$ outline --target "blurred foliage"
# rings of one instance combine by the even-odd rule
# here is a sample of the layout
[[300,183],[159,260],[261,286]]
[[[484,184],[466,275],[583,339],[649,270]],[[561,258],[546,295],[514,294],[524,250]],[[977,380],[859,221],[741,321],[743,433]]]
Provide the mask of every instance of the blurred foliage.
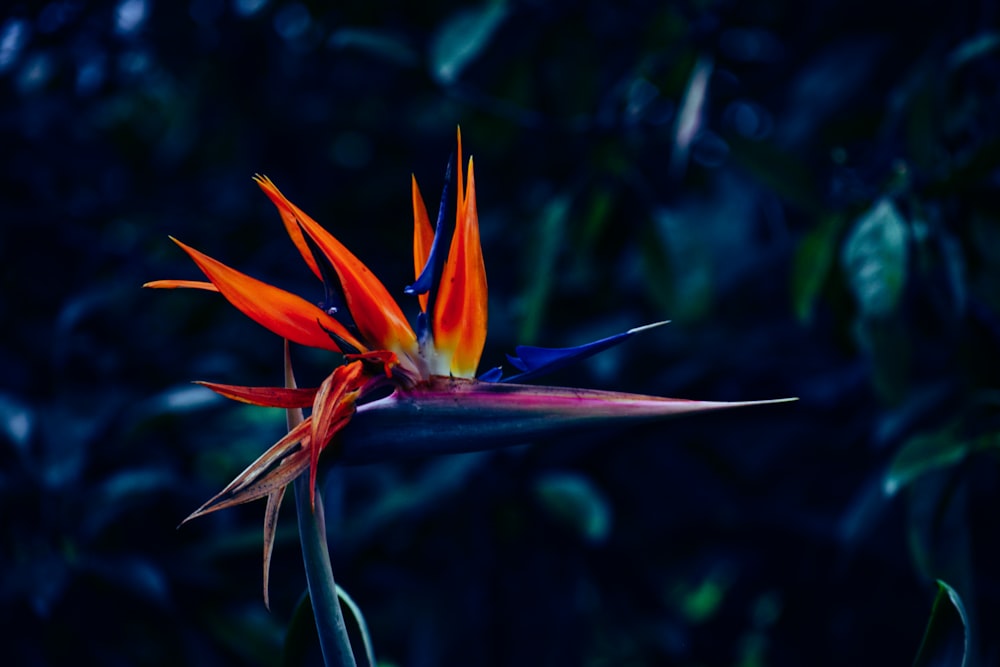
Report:
[[[721,401],[799,395],[801,403],[474,455],[328,472],[325,483],[335,571],[367,616],[379,665],[823,665],[904,663],[917,655],[923,627],[956,629],[935,581],[944,580],[969,634],[968,666],[996,664],[1000,657],[1000,541],[997,537],[1000,353],[1000,35],[993,3],[729,2],[535,2],[329,4],[275,0],[9,2],[0,13],[0,133],[3,147],[0,384],[0,616],[10,665],[276,665],[304,584],[293,524],[282,522],[274,558],[270,615],[260,601],[260,507],[239,508],[173,528],[281,433],[283,415],[213,400],[188,380],[270,385],[281,381],[281,343],[206,293],[142,293],[146,279],[196,277],[167,234],[314,300],[322,299],[250,176],[264,172],[399,291],[411,280],[409,174],[433,200],[459,123],[469,152],[475,153],[482,232],[491,288],[491,325],[483,367],[499,364],[515,344],[573,345],[655,320],[675,322],[551,378],[554,382]],[[324,377],[332,359],[314,350],[295,350],[303,384]]]

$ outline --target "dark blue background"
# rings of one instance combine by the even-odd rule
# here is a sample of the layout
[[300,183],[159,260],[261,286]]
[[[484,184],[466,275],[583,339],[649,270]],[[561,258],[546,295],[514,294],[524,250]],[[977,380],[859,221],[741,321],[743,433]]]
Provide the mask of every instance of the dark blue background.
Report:
[[[674,321],[549,381],[715,401],[800,396],[801,402],[540,443],[496,453],[333,471],[324,480],[335,573],[366,613],[378,657],[388,665],[784,665],[905,664],[916,654],[940,577],[964,596],[981,665],[1000,660],[997,501],[1000,256],[997,9],[993,3],[872,2],[644,2],[372,3],[337,9],[320,2],[225,1],[92,3],[18,3],[0,12],[0,254],[3,270],[0,297],[0,624],[10,665],[278,665],[286,629],[304,584],[290,509],[278,531],[269,614],[260,597],[261,502],[174,527],[281,434],[281,412],[213,400],[187,383],[198,378],[238,384],[280,384],[282,342],[207,293],[142,291],[147,279],[199,277],[168,233],[244,271],[318,301],[323,297],[251,176],[262,172],[360,256],[397,295],[412,279],[410,173],[434,203],[459,123],[467,152],[474,154],[491,311],[484,369],[518,344],[571,345],[665,318]],[[921,437],[938,443],[939,463],[891,496],[883,490],[892,461]],[[295,351],[302,384],[318,383],[336,360],[315,351]],[[850,245],[880,200],[894,206],[869,235]],[[684,108],[699,120],[691,133],[678,130]],[[685,91],[703,74],[704,96]]]

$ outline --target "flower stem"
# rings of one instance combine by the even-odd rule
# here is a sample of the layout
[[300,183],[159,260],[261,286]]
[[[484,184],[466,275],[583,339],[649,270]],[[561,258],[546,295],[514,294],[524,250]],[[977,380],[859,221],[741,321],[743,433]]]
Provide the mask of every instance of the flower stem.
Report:
[[295,480],[295,495],[300,537],[309,593],[324,661],[325,667],[357,667],[351,647],[334,580],[324,531],[321,498],[317,491],[315,512],[310,506],[309,479],[306,473]]
[[[357,667],[338,597],[337,588],[333,575],[325,532],[322,499],[318,490],[315,495],[315,506],[311,504],[308,472],[304,472],[294,482],[299,531],[310,601],[312,606],[325,667]],[[291,364],[288,341],[284,345],[285,386],[291,388],[296,386]],[[289,431],[303,421],[302,409],[290,409],[286,413]]]

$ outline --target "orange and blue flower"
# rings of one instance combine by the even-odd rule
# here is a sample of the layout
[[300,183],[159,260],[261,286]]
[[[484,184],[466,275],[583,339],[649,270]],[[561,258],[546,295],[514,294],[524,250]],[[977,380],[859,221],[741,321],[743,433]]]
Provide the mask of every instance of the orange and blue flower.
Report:
[[258,176],[254,180],[276,206],[286,230],[308,267],[324,287],[325,299],[320,306],[240,272],[174,239],[209,280],[161,280],[145,284],[156,288],[194,288],[218,292],[246,316],[289,341],[342,354],[344,360],[317,388],[247,387],[206,382],[200,383],[228,398],[257,405],[290,409],[311,408],[311,413],[219,493],[185,520],[263,497],[269,498],[265,530],[265,579],[274,521],[285,487],[308,469],[313,503],[318,460],[325,450],[334,448],[336,461],[346,464],[371,463],[407,456],[487,449],[522,443],[543,435],[599,424],[662,418],[684,413],[768,402],[727,403],[694,401],[580,389],[526,385],[522,382],[597,353],[661,323],[640,327],[583,346],[557,349],[519,345],[508,359],[515,372],[505,378],[499,366],[476,377],[487,335],[487,281],[480,239],[473,159],[462,172],[461,137],[459,133],[453,227],[446,224],[449,202],[447,181],[433,228],[415,178],[412,189],[415,282],[404,290],[420,304],[414,328],[382,282],[334,236],[286,198],[268,177]]

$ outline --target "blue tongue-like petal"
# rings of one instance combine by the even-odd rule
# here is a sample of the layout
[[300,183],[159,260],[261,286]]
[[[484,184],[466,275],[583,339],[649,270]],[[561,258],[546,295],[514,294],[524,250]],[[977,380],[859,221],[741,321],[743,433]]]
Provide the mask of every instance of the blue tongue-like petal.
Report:
[[445,218],[447,207],[448,190],[451,179],[451,159],[449,159],[445,175],[445,181],[440,202],[434,237],[426,263],[416,281],[412,284],[404,288],[404,293],[412,295],[421,295],[431,292],[427,307],[427,312],[433,312],[433,305],[436,289],[447,253],[442,248],[445,244]]
[[637,333],[666,324],[667,320],[635,328],[622,333],[579,346],[567,348],[550,348],[530,346],[516,346],[515,356],[507,355],[511,364],[521,372],[502,380],[504,382],[516,382],[520,383],[546,373],[552,372],[580,360],[587,358],[618,344]]
[[490,369],[479,375],[477,379],[482,382],[486,382],[493,383],[501,381],[502,377],[502,367],[498,366]]

